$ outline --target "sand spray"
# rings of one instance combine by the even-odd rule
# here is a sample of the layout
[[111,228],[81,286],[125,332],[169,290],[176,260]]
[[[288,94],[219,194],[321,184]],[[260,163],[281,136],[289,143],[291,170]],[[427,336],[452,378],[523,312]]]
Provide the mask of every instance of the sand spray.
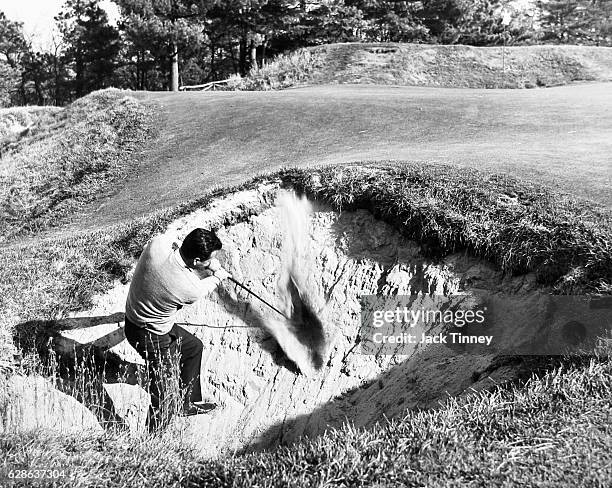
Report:
[[323,325],[315,310],[313,297],[307,286],[308,274],[316,271],[310,249],[310,218],[313,210],[309,201],[304,197],[298,197],[294,192],[284,191],[279,194],[276,203],[280,217],[279,223],[283,235],[281,271],[277,284],[277,292],[280,299],[279,309],[289,318],[285,320],[278,316],[266,321],[266,326],[286,354],[299,368],[302,373],[308,375],[312,374],[323,366],[326,347],[326,339]]

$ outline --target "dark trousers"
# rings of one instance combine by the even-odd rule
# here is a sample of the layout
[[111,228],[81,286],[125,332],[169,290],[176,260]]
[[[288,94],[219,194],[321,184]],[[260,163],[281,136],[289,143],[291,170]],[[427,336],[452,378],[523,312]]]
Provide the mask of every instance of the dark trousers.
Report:
[[190,402],[202,400],[200,380],[200,373],[203,345],[201,341],[188,331],[175,324],[167,334],[160,335],[135,325],[126,318],[124,331],[129,344],[146,360],[151,398],[151,407],[149,411],[149,429],[154,430],[167,424],[173,414],[188,406]]

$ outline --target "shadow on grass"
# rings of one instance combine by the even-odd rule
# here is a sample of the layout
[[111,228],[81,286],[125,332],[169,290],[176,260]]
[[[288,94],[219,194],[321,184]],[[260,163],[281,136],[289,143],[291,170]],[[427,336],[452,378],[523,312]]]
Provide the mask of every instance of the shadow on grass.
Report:
[[[144,366],[124,359],[108,350],[124,342],[125,336],[122,324],[125,315],[119,312],[106,316],[83,317],[54,320],[32,320],[17,325],[14,329],[14,341],[26,355],[39,358],[39,363],[27,366],[33,373],[54,379],[54,386],[60,391],[73,397],[93,412],[103,427],[127,428],[128,426],[122,417],[118,415],[114,404],[103,384],[114,384],[141,385],[144,374]],[[81,334],[73,337],[59,334],[63,331],[74,331]],[[102,326],[102,334],[97,329]]]
[[[34,357],[40,358],[40,363],[32,367],[33,372],[56,380],[54,386],[60,391],[73,397],[93,412],[103,427],[125,429],[130,427],[120,415],[104,384],[114,384],[137,385],[146,390],[146,369],[143,365],[125,359],[124,355],[115,354],[110,349],[126,341],[123,327],[124,313],[115,313],[107,316],[82,317],[57,320],[34,320],[18,324],[14,330],[14,340],[26,354],[33,353]],[[287,369],[298,375],[300,370],[285,354],[274,338],[265,331],[265,318],[250,306],[248,301],[233,298],[229,293],[220,291],[219,296],[228,310],[242,317],[249,326],[249,337],[269,354],[276,365]],[[59,334],[68,330],[77,334]],[[139,357],[134,350],[135,358]]]

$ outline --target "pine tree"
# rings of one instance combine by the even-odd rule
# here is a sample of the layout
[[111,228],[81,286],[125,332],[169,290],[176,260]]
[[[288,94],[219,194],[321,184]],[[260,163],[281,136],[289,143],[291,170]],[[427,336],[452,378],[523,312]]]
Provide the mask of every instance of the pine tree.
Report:
[[77,98],[87,93],[110,85],[120,49],[119,36],[117,29],[109,25],[107,14],[99,5],[97,0],[67,0],[62,11],[56,18],[61,33],[67,46],[65,54],[66,60],[74,72],[73,92]]
[[151,56],[164,67],[169,66],[169,86],[172,91],[179,91],[179,60],[181,53],[189,49],[190,44],[197,44],[203,42],[204,16],[210,3],[206,0],[116,0],[122,11],[123,22],[128,38],[140,45],[139,55],[144,57]]
[[363,13],[363,17],[366,24],[366,40],[382,42],[411,42],[417,40],[426,40],[428,36],[428,30],[424,25],[420,17],[423,12],[423,1],[359,0],[345,0],[346,5],[357,8]]
[[543,40],[564,43],[610,45],[612,30],[612,0],[540,0],[538,5],[542,12],[541,22],[543,34]]
[[[303,11],[299,3],[289,0],[215,0],[206,15],[207,23],[207,33],[211,43],[211,54],[214,55],[214,48],[222,46],[233,62],[233,71],[245,75],[249,69],[257,66],[257,50],[261,51],[261,58],[265,57],[265,50],[271,46],[277,47],[278,42],[285,42],[296,34],[293,30],[297,24]],[[234,53],[237,49],[237,58]]]
[[27,104],[29,101],[27,86],[28,82],[26,70],[28,60],[32,54],[30,45],[25,38],[22,23],[10,20],[0,10],[0,105],[8,106],[14,104]]

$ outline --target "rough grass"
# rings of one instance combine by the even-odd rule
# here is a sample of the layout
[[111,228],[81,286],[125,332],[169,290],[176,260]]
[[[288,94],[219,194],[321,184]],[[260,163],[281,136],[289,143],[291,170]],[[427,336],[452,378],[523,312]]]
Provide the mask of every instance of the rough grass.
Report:
[[57,486],[106,486],[270,487],[274,486],[295,487],[425,486],[432,487],[475,486],[552,486],[569,487],[582,486],[607,487],[612,479],[612,363],[609,343],[597,356],[590,358],[553,360],[522,384],[507,385],[445,401],[438,409],[406,412],[405,418],[382,422],[369,429],[359,429],[346,425],[312,440],[306,440],[267,452],[227,457],[212,461],[200,461],[182,446],[179,438],[169,435],[139,439],[117,434],[108,434],[99,438],[66,437],[40,432],[22,436],[0,435],[0,473],[11,468],[63,466],[72,477],[59,480]]
[[426,486],[430,487],[473,486],[608,486],[612,478],[612,403],[612,361],[605,355],[600,358],[585,359],[580,362],[565,361],[540,377],[534,375],[526,384],[500,388],[445,402],[438,410],[408,411],[405,418],[386,422],[371,429],[354,429],[349,425],[313,440],[263,453],[203,463],[191,476],[192,486],[335,486],[339,487],[370,486]]
[[312,77],[315,76],[318,71],[324,67],[324,55],[322,51],[304,49],[300,49],[291,53],[278,56],[271,62],[260,68],[252,69],[246,77],[230,84],[230,89],[253,90],[270,90],[281,89],[302,84],[307,84]]
[[27,133],[30,134],[41,128],[54,124],[64,113],[63,109],[58,107],[48,106],[42,107],[37,106],[33,107],[19,107],[0,109],[0,147],[3,147],[10,142],[14,142]]
[[77,101],[64,110],[51,112],[52,117],[46,124],[41,116],[32,126],[32,130],[9,145],[0,162],[0,232],[5,240],[26,233],[31,233],[55,225],[87,203],[112,190],[114,184],[134,166],[135,153],[141,149],[153,133],[152,111],[143,104],[117,90],[107,90],[91,94]]
[[286,55],[281,55],[263,68],[252,70],[238,88],[255,90],[280,89],[299,85],[341,83],[478,88],[530,88],[562,85],[580,81],[612,81],[612,47],[598,47],[546,45],[509,47],[477,47],[458,45],[442,45],[379,43],[368,44],[356,43],[343,43],[306,48]]
[[5,479],[9,469],[21,469],[38,467],[43,470],[52,467],[65,470],[66,477],[58,479],[53,486],[58,487],[125,487],[129,486],[174,487],[180,486],[197,461],[191,453],[174,438],[168,436],[164,437],[132,438],[125,434],[117,434],[109,433],[102,437],[82,436],[59,436],[50,432],[41,431],[18,435],[0,435],[0,486]]

